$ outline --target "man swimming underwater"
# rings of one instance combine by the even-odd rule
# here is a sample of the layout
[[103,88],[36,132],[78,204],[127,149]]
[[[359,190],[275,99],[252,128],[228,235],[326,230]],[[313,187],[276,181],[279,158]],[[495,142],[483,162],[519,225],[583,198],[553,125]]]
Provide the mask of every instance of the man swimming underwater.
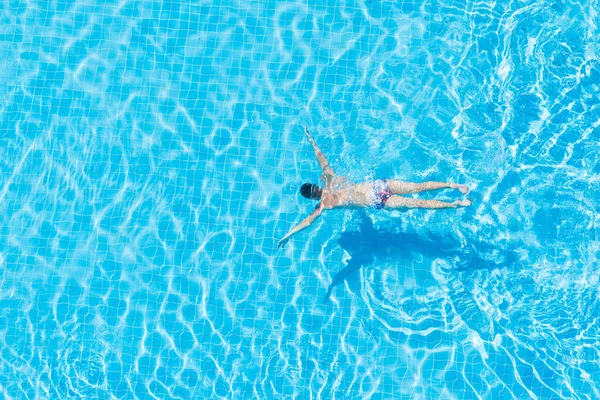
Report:
[[457,200],[451,203],[434,200],[425,200],[403,197],[398,195],[417,193],[424,191],[446,188],[458,189],[462,194],[468,194],[469,188],[465,185],[452,183],[436,182],[413,183],[396,180],[380,180],[364,182],[356,184],[348,183],[345,178],[335,175],[326,158],[311,136],[307,128],[305,128],[305,133],[313,148],[322,170],[321,180],[325,182],[325,188],[307,182],[301,186],[300,191],[303,197],[313,200],[320,200],[314,211],[306,218],[288,232],[278,243],[278,248],[285,246],[291,236],[311,225],[324,210],[342,207],[372,207],[379,209],[425,208],[430,209],[456,208],[460,206],[466,207],[471,205],[471,200]]

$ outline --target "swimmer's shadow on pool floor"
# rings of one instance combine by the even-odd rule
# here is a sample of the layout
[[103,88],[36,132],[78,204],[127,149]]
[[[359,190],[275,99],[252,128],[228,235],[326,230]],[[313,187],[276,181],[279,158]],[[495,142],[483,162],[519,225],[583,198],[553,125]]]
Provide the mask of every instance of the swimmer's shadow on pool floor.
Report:
[[[426,238],[415,232],[401,232],[395,233],[384,230],[376,230],[371,220],[363,210],[360,214],[360,226],[358,230],[341,233],[337,243],[350,255],[347,265],[335,275],[324,297],[324,303],[327,303],[335,287],[355,276],[354,272],[373,263],[377,257],[398,258],[416,251],[428,259],[443,258],[458,263],[454,269],[457,272],[481,269],[491,269],[515,265],[521,259],[516,251],[499,248],[487,243],[480,242],[470,243],[467,247],[462,247],[458,238],[428,233]],[[480,254],[484,254],[495,261],[481,257]]]

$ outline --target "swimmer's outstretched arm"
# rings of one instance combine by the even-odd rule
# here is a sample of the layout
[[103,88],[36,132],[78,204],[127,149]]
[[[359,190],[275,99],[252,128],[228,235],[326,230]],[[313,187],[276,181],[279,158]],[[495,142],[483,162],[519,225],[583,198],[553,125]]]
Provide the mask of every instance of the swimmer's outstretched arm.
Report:
[[324,175],[334,176],[334,170],[329,166],[329,162],[310,134],[307,127],[305,127],[305,134],[313,148],[315,154],[318,160]]
[[323,208],[319,207],[314,211],[306,218],[288,232],[278,243],[277,248],[284,247],[287,243],[292,235],[304,229],[314,222],[321,213]]

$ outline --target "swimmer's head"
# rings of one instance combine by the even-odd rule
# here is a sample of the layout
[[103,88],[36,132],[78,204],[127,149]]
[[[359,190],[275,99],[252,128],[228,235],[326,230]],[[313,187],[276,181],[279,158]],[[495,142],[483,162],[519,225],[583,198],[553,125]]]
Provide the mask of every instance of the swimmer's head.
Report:
[[321,188],[314,184],[309,183],[305,183],[301,186],[300,191],[301,195],[306,198],[309,199],[313,200],[317,200],[321,198],[322,190]]

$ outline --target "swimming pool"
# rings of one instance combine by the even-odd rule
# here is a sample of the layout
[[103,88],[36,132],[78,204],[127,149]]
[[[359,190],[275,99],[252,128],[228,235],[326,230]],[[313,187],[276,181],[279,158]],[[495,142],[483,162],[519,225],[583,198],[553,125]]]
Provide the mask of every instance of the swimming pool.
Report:
[[[167,398],[279,399],[600,398],[598,230],[600,197],[599,1],[421,2],[327,1],[174,2],[162,1],[80,2],[9,2],[2,7],[0,89],[1,140],[0,239],[0,392],[4,398],[100,399]],[[300,183],[319,179],[319,167],[302,130],[306,124],[338,173],[356,181],[392,177],[412,181],[441,180],[470,184],[473,207],[455,210],[431,211],[332,210],[278,251],[276,242],[314,206],[297,195]],[[420,197],[454,200],[457,194],[443,191]],[[329,285],[341,270],[341,279],[324,302]]]

